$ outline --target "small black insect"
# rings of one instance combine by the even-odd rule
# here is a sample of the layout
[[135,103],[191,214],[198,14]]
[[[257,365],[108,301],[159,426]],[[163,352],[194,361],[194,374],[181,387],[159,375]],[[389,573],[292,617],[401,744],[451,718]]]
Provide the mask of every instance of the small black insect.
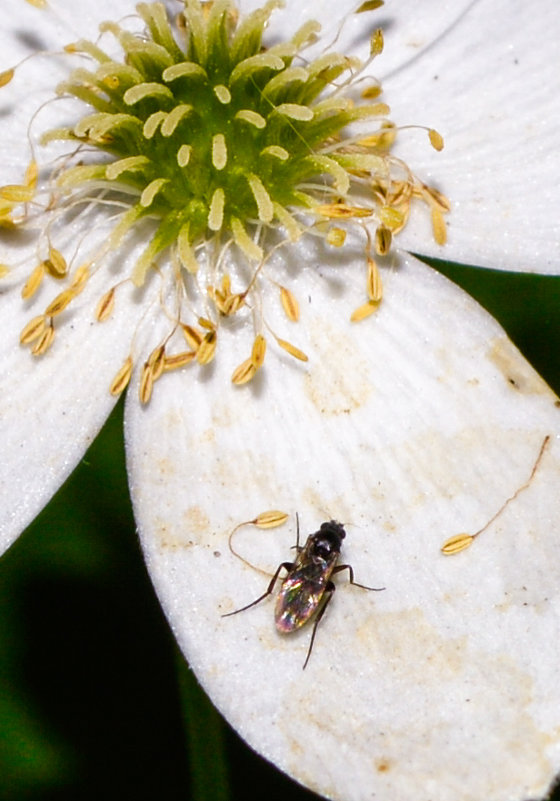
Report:
[[275,605],[275,624],[279,633],[289,633],[303,627],[310,619],[314,618],[313,628],[309,646],[303,669],[307,666],[311,653],[318,624],[323,616],[335,590],[335,585],[330,576],[348,569],[351,584],[370,591],[381,591],[386,588],[371,588],[354,581],[353,569],[349,564],[337,565],[343,540],[346,535],[343,525],[333,520],[321,524],[320,529],[308,537],[304,546],[299,546],[299,519],[296,515],[297,523],[297,542],[295,547],[297,554],[295,562],[284,562],[279,565],[265,593],[252,602],[241,608],[222,616],[230,616],[246,610],[258,604],[272,593],[281,570],[285,570],[287,574],[283,580]]

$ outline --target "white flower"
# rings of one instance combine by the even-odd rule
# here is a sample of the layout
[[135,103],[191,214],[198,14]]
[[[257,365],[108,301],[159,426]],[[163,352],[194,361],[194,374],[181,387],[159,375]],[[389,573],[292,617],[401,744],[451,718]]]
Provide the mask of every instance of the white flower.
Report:
[[[254,331],[234,325],[214,362],[165,375],[147,406],[138,402],[138,370],[126,406],[127,457],[132,498],[148,568],[178,641],[209,696],[253,747],[296,779],[333,799],[506,799],[544,796],[559,769],[558,592],[558,401],[493,321],[469,296],[403,250],[383,272],[384,301],[373,317],[351,324],[349,314],[364,302],[363,242],[334,250],[308,238],[270,257],[270,288],[285,275],[302,311],[298,326],[266,307],[272,329],[285,331],[310,358],[305,366],[279,351],[247,387],[231,387],[231,375],[253,343]],[[453,201],[446,248],[432,243],[429,216],[417,209],[396,241],[405,250],[490,267],[559,273],[557,206],[559,174],[556,146],[560,76],[557,48],[560,26],[556,5],[482,1],[448,4],[400,2],[377,12],[385,28],[386,50],[375,65],[397,125],[424,124],[445,134],[446,150],[434,154],[421,131],[402,131],[396,153]],[[46,355],[36,360],[17,344],[22,327],[52,299],[39,293],[23,304],[18,290],[34,265],[35,245],[16,233],[3,237],[0,261],[15,266],[0,284],[2,315],[0,421],[0,543],[5,549],[60,485],[94,437],[115,402],[107,388],[131,350],[152,353],[169,331],[156,279],[139,291],[121,287],[112,321],[95,323],[91,306],[111,285],[106,266],[92,277],[69,310],[63,333]],[[302,672],[311,632],[282,636],[275,632],[270,601],[230,618],[221,617],[262,595],[268,580],[228,551],[228,537],[235,528],[234,550],[269,574],[293,556],[296,511],[305,536],[330,518],[345,522],[347,534],[340,562],[352,564],[357,582],[387,589],[378,595],[342,585],[320,626],[308,667]],[[4,185],[20,183],[30,156],[24,141],[30,115],[66,75],[67,61],[62,57],[32,61],[2,91]],[[28,52],[20,30],[40,31],[42,47],[53,49],[79,37],[96,38],[97,23],[115,15],[113,3],[59,2],[47,14],[22,4],[0,35],[6,70]],[[317,0],[311,9],[291,0],[273,17],[268,33],[274,43],[295,30],[309,14],[325,23],[323,42],[331,43],[352,3]],[[447,558],[439,550],[449,536],[481,529],[527,481],[546,435],[551,439],[531,480],[467,551]],[[352,15],[336,41],[336,50],[360,55],[369,45],[370,17]],[[290,524],[267,531],[248,523],[270,508],[289,512]],[[65,246],[80,248],[85,233],[83,214],[64,229]],[[106,256],[111,268],[132,264],[139,255],[127,250]],[[60,124],[55,103],[41,112],[41,130]],[[86,223],[106,237],[95,208]],[[133,3],[120,0],[119,17],[132,11]],[[143,250],[139,236],[129,248]]]

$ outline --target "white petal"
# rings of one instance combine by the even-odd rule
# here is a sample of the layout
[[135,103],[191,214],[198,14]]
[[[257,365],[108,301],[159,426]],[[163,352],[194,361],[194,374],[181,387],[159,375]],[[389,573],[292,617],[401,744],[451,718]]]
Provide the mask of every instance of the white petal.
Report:
[[397,151],[421,178],[441,189],[452,202],[448,244],[443,248],[431,243],[428,218],[418,214],[400,236],[399,245],[419,253],[481,266],[556,274],[560,272],[558,206],[560,199],[560,168],[557,131],[560,120],[560,61],[557,48],[560,35],[560,19],[556,2],[540,2],[538,9],[521,2],[485,1],[472,4],[460,21],[426,53],[405,68],[389,75],[384,81],[385,94],[398,124],[416,123],[435,128],[445,137],[445,150],[440,153],[432,152],[423,133],[403,132]]
[[[195,672],[219,708],[253,747],[299,781],[330,798],[359,801],[381,798],[444,801],[518,799],[544,795],[559,768],[560,687],[557,677],[560,649],[557,636],[560,576],[558,535],[560,460],[558,400],[506,338],[502,330],[475,302],[438,274],[410,258],[386,279],[386,298],[376,316],[353,326],[346,320],[362,295],[347,282],[344,265],[306,273],[291,287],[300,298],[303,320],[285,335],[311,356],[307,367],[275,355],[271,343],[260,380],[241,389],[230,386],[231,370],[246,356],[248,344],[237,330],[235,353],[225,343],[210,368],[165,376],[149,407],[141,409],[132,395],[126,406],[127,451],[133,503],[150,574],[176,636]],[[306,535],[332,516],[348,527],[341,560],[354,566],[356,581],[387,590],[372,594],[337,579],[338,592],[320,626],[307,670],[301,671],[309,643],[309,627],[287,637],[274,631],[272,600],[228,619],[220,617],[263,594],[270,579],[229,553],[228,536],[234,527],[272,508],[290,513],[290,525],[264,532],[248,525],[235,534],[235,549],[270,576],[280,562],[294,559],[295,512]],[[448,558],[439,552],[445,539],[460,532],[478,531],[528,478],[545,435],[553,437],[532,482],[466,552]],[[305,261],[317,264],[317,254],[308,250]]]
[[[74,468],[99,431],[116,400],[109,392],[110,384],[129,353],[138,323],[151,300],[149,291],[142,298],[125,287],[118,289],[114,317],[101,325],[94,320],[94,312],[98,299],[109,289],[106,270],[92,278],[84,291],[55,321],[56,339],[47,354],[37,358],[19,344],[20,331],[32,318],[41,313],[63,286],[53,286],[54,280],[46,281],[32,301],[24,303],[20,296],[18,282],[4,279],[0,293],[0,315],[3,321],[3,334],[0,343],[0,440],[2,457],[0,461],[0,554],[4,551],[46,503]],[[77,239],[76,232],[68,231],[68,239]]]

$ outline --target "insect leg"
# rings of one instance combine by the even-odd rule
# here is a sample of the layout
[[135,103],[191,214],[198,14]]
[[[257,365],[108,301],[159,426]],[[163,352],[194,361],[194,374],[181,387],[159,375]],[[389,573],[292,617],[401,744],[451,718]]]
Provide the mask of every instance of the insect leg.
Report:
[[230,616],[246,610],[258,604],[272,593],[280,572],[283,568],[288,572],[294,568],[294,564],[290,562],[283,562],[278,567],[268,586],[267,591],[252,602],[241,608],[228,613],[223,614],[222,617]]
[[353,585],[367,590],[374,591],[381,591],[387,588],[373,588],[359,583],[354,581],[354,575],[352,567],[348,564],[344,564],[335,567],[332,574],[340,572],[343,570],[348,570],[350,578],[349,579],[349,583]]
[[334,582],[330,581],[326,585],[324,597],[325,599],[316,615],[310,640],[310,642],[305,661],[302,669],[304,670],[308,663],[312,650],[316,633],[317,627],[324,614],[329,603],[336,588]]

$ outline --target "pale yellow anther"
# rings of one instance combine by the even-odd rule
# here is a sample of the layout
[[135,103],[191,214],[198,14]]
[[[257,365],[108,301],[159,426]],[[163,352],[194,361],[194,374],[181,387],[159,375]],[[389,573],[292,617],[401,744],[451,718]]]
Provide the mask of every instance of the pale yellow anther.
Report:
[[435,241],[439,245],[444,245],[447,240],[447,232],[445,220],[441,211],[434,205],[431,210],[431,214],[432,228]]
[[43,314],[31,319],[22,330],[20,334],[20,344],[24,345],[28,345],[41,337],[45,331],[47,326],[47,317]]
[[264,362],[266,351],[266,340],[262,334],[258,334],[255,338],[252,349],[251,359],[256,369],[260,368]]
[[48,257],[44,263],[47,270],[52,276],[59,279],[65,277],[68,271],[68,265],[65,258],[59,250],[51,246],[49,249]]
[[375,250],[378,255],[386,255],[390,250],[392,239],[391,231],[383,225],[381,225],[376,229],[375,236]]
[[383,34],[382,30],[379,28],[375,30],[370,39],[370,54],[371,58],[374,58],[381,54],[383,50],[384,44]]
[[10,83],[14,76],[15,71],[13,68],[0,72],[0,88]]
[[90,265],[86,263],[76,269],[71,283],[70,288],[76,297],[84,288],[90,276]]
[[337,227],[331,227],[328,231],[326,238],[327,242],[332,246],[336,247],[340,247],[344,245],[346,238],[347,234],[345,230]]
[[145,363],[142,370],[139,387],[139,399],[142,404],[148,404],[152,394],[154,381],[151,366]]
[[223,134],[215,134],[212,140],[212,163],[216,170],[223,170],[227,164],[228,158],[228,153],[225,138]]
[[114,308],[115,300],[115,287],[113,287],[105,293],[98,302],[95,313],[95,317],[98,322],[106,321],[110,316]]
[[474,540],[474,537],[469,534],[463,533],[454,536],[448,539],[441,548],[442,553],[449,555],[460,552],[468,548]]
[[380,8],[384,4],[384,0],[365,0],[356,10],[354,13],[358,14],[373,10]]
[[444,148],[444,142],[443,138],[437,131],[433,129],[429,129],[428,133],[430,142],[432,146],[435,150],[440,151]]
[[55,333],[53,325],[49,325],[44,331],[32,349],[31,352],[34,356],[38,356],[42,355],[46,352],[53,342]]
[[281,303],[284,311],[289,320],[296,322],[299,320],[299,305],[297,299],[290,290],[282,286],[280,290]]
[[217,343],[217,335],[215,331],[208,331],[204,336],[200,345],[196,353],[196,359],[199,364],[204,365],[210,363],[214,357]]
[[12,203],[23,203],[31,201],[33,199],[35,192],[33,187],[22,185],[6,185],[1,187],[0,188],[0,199],[2,199]]
[[379,218],[382,224],[394,232],[398,231],[404,224],[406,220],[402,211],[392,206],[384,205],[379,209]]
[[315,206],[314,210],[318,215],[333,219],[341,219],[364,218],[372,216],[372,210],[368,208],[351,206],[344,203],[334,203],[332,204],[326,204]]
[[263,529],[265,529],[277,527],[285,523],[288,518],[288,514],[277,510],[271,510],[259,514],[251,523],[257,527]]
[[7,276],[10,272],[11,271],[9,267],[5,264],[0,263],[0,279],[1,279]]
[[26,0],[29,4],[37,8],[42,10],[46,9],[48,4],[46,0]]
[[29,299],[35,294],[42,282],[46,271],[45,264],[46,263],[42,262],[36,266],[22,288],[21,293],[21,297],[25,300]]
[[295,358],[303,362],[308,362],[308,356],[301,350],[296,347],[291,343],[285,340],[276,337],[276,341],[279,346]]
[[166,356],[164,361],[163,370],[165,372],[170,372],[185,366],[193,362],[196,357],[196,351],[184,351],[170,356]]
[[379,269],[374,259],[368,256],[367,263],[368,268],[367,277],[367,292],[369,300],[378,303],[382,298],[383,292],[382,281]]
[[351,322],[358,322],[368,317],[376,311],[379,307],[379,303],[371,300],[359,307],[351,314],[350,319]]
[[201,334],[197,331],[193,327],[186,324],[182,324],[181,327],[183,334],[188,345],[193,351],[197,351],[201,344],[202,340]]
[[151,368],[152,376],[154,382],[160,377],[164,370],[165,356],[165,345],[160,345],[151,352],[146,363]]
[[32,160],[28,166],[26,170],[24,182],[26,187],[35,190],[37,185],[38,177],[38,166],[36,161]]
[[379,84],[375,84],[368,87],[361,92],[361,96],[363,99],[370,100],[375,99],[380,96],[382,92],[382,88]]
[[248,358],[237,367],[232,374],[231,380],[234,385],[242,385],[249,382],[255,375],[257,370],[251,358]]
[[74,298],[75,294],[72,289],[68,288],[55,297],[53,301],[48,305],[45,311],[45,314],[50,317],[56,316],[66,309],[69,304]]

